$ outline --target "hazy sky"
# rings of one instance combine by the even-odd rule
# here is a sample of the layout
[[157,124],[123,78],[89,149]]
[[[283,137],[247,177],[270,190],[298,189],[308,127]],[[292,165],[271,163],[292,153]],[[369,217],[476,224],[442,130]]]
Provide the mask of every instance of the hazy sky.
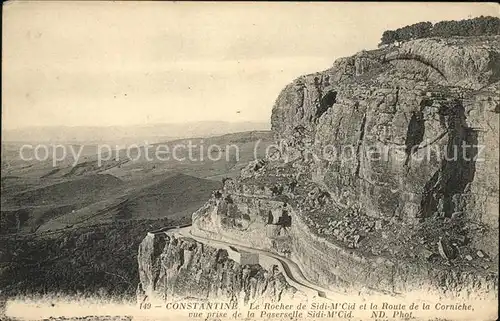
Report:
[[383,31],[422,21],[435,21],[500,14],[497,4],[447,3],[382,3],[170,3],[148,2],[43,2],[8,3],[4,5],[3,33],[2,114],[3,128],[49,125],[120,125],[209,120],[240,121],[269,121],[272,105],[281,88],[297,76],[326,69],[339,57],[351,55],[360,50],[376,48]]

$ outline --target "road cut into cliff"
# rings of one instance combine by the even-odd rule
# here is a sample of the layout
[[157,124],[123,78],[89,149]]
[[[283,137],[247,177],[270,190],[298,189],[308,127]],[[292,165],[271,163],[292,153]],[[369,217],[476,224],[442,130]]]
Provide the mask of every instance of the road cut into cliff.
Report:
[[191,227],[184,227],[182,228],[174,229],[164,232],[175,237],[184,237],[191,238],[201,243],[225,250],[229,252],[233,252],[235,248],[242,251],[258,254],[258,262],[261,266],[266,267],[276,266],[283,274],[289,284],[298,290],[306,294],[311,298],[322,298],[327,299],[340,296],[342,294],[335,294],[328,290],[317,286],[311,283],[304,277],[302,272],[297,264],[288,258],[269,252],[235,243],[230,243],[223,241],[211,239],[198,235],[194,235],[191,231]]

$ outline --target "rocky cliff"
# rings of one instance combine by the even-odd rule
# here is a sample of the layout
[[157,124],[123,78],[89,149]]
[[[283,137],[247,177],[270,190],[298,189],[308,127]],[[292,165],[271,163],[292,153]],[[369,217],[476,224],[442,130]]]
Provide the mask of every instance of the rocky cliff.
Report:
[[[245,244],[291,258],[299,264],[309,280],[331,289],[350,288],[400,293],[416,290],[431,290],[444,295],[496,295],[498,280],[498,232],[499,164],[500,36],[469,38],[421,39],[358,54],[337,60],[328,70],[300,77],[284,88],[279,95],[273,108],[271,120],[277,146],[266,159],[253,161],[243,170],[240,178],[225,180],[224,187],[193,215],[193,234],[211,235],[228,242]],[[189,264],[192,277],[211,269],[216,274],[233,269],[232,280],[205,291],[206,295],[225,293],[242,279],[241,268],[220,258],[220,253],[186,241],[162,241],[157,250],[150,250],[157,241],[145,238],[139,255],[143,288],[160,281],[153,281],[187,264],[171,250],[187,245],[196,255],[213,262],[203,267]],[[160,288],[160,292],[187,291],[194,283],[186,278],[178,287],[175,275],[167,289]],[[168,260],[158,261],[161,253],[167,254]],[[146,272],[154,266],[159,272]]]
[[427,219],[439,218],[443,221],[462,220],[464,230],[479,226],[480,234],[469,231],[467,237],[480,249],[493,257],[498,256],[498,232],[499,160],[498,156],[499,108],[500,37],[478,38],[422,39],[405,43],[399,47],[391,47],[371,52],[364,52],[339,61],[329,70],[297,79],[280,94],[273,110],[272,125],[277,137],[285,147],[284,155],[291,160],[298,151],[304,155],[310,155],[310,179],[325,189],[338,206],[355,210],[371,218],[396,221],[409,225],[425,223]]

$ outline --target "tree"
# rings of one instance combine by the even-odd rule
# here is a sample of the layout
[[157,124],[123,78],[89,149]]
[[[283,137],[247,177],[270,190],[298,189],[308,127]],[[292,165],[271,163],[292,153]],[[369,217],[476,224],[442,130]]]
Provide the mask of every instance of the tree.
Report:
[[382,36],[381,43],[382,45],[387,44],[393,43],[393,42],[397,41],[397,36],[396,32],[391,30],[387,30],[386,32],[385,30]]

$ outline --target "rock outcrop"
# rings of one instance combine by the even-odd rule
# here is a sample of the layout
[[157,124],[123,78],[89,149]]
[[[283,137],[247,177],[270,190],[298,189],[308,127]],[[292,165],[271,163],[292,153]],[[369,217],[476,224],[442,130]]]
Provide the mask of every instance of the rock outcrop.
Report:
[[[330,69],[298,78],[281,91],[273,108],[271,121],[277,147],[264,159],[250,163],[239,178],[225,180],[223,189],[215,193],[205,206],[193,214],[193,234],[216,237],[227,242],[241,243],[292,258],[299,264],[309,280],[330,289],[351,288],[393,293],[421,290],[435,291],[441,295],[496,296],[498,280],[499,119],[500,89],[500,36],[469,38],[421,39],[358,54],[337,60]],[[240,292],[241,268],[220,258],[220,254],[184,240],[165,241],[154,251],[156,241],[145,239],[139,256],[143,289],[156,291],[161,278],[170,280],[165,291],[189,292],[190,280],[174,281],[185,261],[171,251],[185,245],[196,256],[220,263],[210,265],[218,272],[234,270],[232,282],[203,287],[206,296]],[[206,268],[189,263],[190,275],[206,274]],[[159,260],[160,255],[162,251],[169,260]]]

